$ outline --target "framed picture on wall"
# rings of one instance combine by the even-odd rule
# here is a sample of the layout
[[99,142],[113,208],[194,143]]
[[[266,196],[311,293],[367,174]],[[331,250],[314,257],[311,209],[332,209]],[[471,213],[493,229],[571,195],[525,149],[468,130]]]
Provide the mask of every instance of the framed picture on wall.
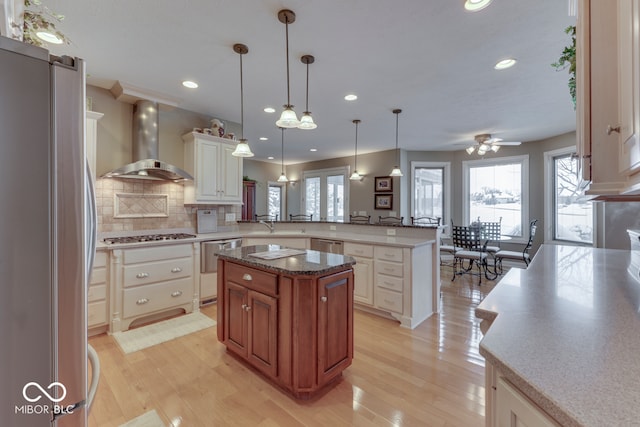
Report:
[[386,209],[391,210],[392,208],[393,195],[391,194],[375,194],[375,198],[374,209]]
[[388,176],[383,176],[385,177],[375,177],[375,185],[374,192],[392,192],[393,190],[392,186],[393,182],[392,177]]

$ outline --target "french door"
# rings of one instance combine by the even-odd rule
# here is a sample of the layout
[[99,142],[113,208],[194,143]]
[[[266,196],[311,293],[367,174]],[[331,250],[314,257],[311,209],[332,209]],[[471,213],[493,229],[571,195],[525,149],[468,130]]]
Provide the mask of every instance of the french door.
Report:
[[348,211],[348,168],[342,167],[329,169],[310,171],[305,171],[303,174],[304,188],[301,195],[302,199],[301,204],[306,215],[313,215],[313,220],[327,221],[332,222],[344,222],[345,211]]

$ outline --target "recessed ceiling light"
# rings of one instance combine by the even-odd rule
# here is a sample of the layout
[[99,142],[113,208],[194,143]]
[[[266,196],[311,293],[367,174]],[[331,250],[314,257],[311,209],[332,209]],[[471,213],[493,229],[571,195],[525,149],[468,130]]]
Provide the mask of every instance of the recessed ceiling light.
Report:
[[513,66],[514,66],[517,61],[513,58],[509,58],[507,59],[502,60],[495,64],[494,68],[497,70],[501,70],[509,68]]
[[357,95],[353,94],[348,94],[343,98],[348,101],[354,101],[358,99]]
[[260,137],[259,140],[263,141],[267,141],[269,139],[266,137]]
[[182,82],[182,85],[188,88],[193,89],[198,88],[198,84],[192,81],[186,80]]
[[271,107],[265,107],[263,111],[267,113],[275,113],[275,108]]
[[312,148],[308,151],[313,152],[317,152],[317,149],[316,148]]
[[56,44],[62,44],[63,40],[55,35],[48,32],[42,31],[40,31],[36,33],[37,37],[46,42]]
[[272,156],[268,156],[269,161],[270,160],[273,160],[275,158]]
[[466,0],[464,6],[467,11],[471,11],[473,12],[478,11],[485,8],[486,7],[490,4],[492,0]]

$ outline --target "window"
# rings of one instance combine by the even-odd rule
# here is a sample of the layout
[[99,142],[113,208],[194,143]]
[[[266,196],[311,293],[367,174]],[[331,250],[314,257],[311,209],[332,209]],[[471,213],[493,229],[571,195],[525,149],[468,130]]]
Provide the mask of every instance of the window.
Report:
[[413,189],[412,206],[411,211],[413,217],[440,217],[442,226],[450,223],[450,163],[446,162],[417,162],[411,162]]
[[463,162],[464,210],[464,223],[468,224],[478,219],[484,222],[494,222],[501,221],[501,230],[502,234],[514,237],[515,243],[527,238],[529,220],[528,215],[528,156],[516,156],[493,159],[486,159]]
[[268,185],[267,209],[268,215],[273,216],[278,215],[278,219],[283,221],[287,219],[282,215],[285,215],[285,206],[284,204],[285,200],[284,193],[285,189],[283,184],[273,182],[269,182]]
[[548,207],[546,211],[547,221],[551,226],[545,240],[549,240],[587,244],[592,244],[594,240],[593,230],[594,212],[592,203],[584,193],[584,183],[578,176],[578,160],[572,157],[573,147],[545,153],[545,172],[547,184],[545,188],[545,198],[548,202]]
[[314,220],[328,221],[333,222],[344,222],[345,211],[348,207],[348,202],[347,198],[348,190],[348,167],[311,171],[303,172],[304,188],[302,192],[302,206],[306,215],[312,214]]

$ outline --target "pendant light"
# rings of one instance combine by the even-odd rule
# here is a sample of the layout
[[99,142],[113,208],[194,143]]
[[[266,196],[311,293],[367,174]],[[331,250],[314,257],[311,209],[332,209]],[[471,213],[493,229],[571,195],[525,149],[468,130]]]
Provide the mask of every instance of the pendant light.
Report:
[[284,9],[278,12],[278,17],[279,21],[285,24],[286,30],[286,57],[287,79],[287,102],[281,115],[279,120],[276,123],[277,126],[284,128],[295,128],[299,126],[300,122],[290,102],[289,64],[289,48],[288,27],[289,23],[295,22],[295,14],[292,10]]
[[395,109],[392,111],[396,116],[396,142],[395,146],[397,159],[396,160],[396,164],[390,174],[390,176],[394,177],[397,176],[401,177],[404,175],[399,167],[400,159],[398,147],[398,115],[403,111],[400,109]]
[[358,124],[362,121],[358,119],[355,119],[352,121],[355,125],[356,130],[355,135],[355,144],[354,165],[354,171],[351,175],[349,179],[353,181],[360,180],[362,180],[363,177],[358,173],[357,168],[357,156]]
[[309,94],[309,64],[314,63],[315,59],[313,55],[305,55],[300,58],[302,63],[306,64],[306,107],[301,118],[300,123],[298,126],[299,129],[307,130],[311,130],[317,128],[317,124],[314,123],[313,119],[309,110],[308,104]]
[[243,67],[242,56],[248,52],[248,47],[243,44],[234,44],[233,48],[234,52],[238,53],[240,57],[240,83],[241,105],[241,130],[240,139],[232,155],[238,157],[252,157],[255,155],[251,150],[246,139],[244,139],[244,117],[243,113],[244,109],[243,96]]
[[288,179],[284,171],[284,134],[285,128],[280,128],[282,133],[281,138],[281,174],[279,178],[278,177],[277,182],[288,182]]

